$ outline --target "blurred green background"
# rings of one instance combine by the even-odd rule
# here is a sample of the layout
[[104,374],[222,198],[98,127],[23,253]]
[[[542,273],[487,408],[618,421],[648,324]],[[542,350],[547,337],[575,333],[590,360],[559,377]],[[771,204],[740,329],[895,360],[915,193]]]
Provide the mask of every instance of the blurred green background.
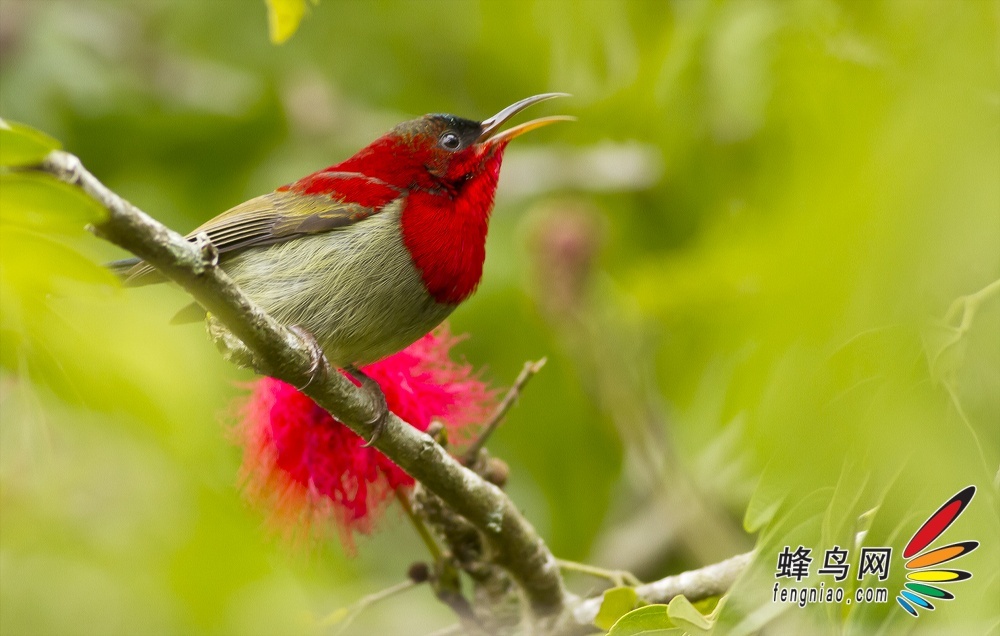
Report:
[[[499,387],[511,383],[525,359],[550,358],[490,446],[512,466],[509,492],[559,557],[630,569],[647,581],[761,546],[752,571],[738,583],[720,618],[718,633],[997,633],[1000,620],[1000,293],[988,286],[1000,278],[1000,5],[994,0],[515,2],[321,0],[285,45],[269,43],[264,2],[5,0],[0,5],[0,116],[49,132],[111,188],[177,230],[185,231],[239,202],[343,159],[399,121],[431,111],[482,119],[521,97],[554,89],[574,94],[531,114],[574,114],[579,120],[518,139],[505,163],[481,289],[452,318],[453,331],[472,335],[458,350]],[[122,291],[98,264],[124,255],[81,230],[92,209],[21,218],[8,198],[0,227],[2,318],[0,404],[0,630],[5,634],[322,634],[319,617],[404,578],[408,563],[426,558],[422,545],[395,508],[350,559],[336,543],[296,551],[271,536],[237,490],[239,451],[229,440],[233,403],[251,376],[224,363],[199,326],[167,326],[184,295],[168,287]],[[951,588],[958,598],[914,621],[891,604],[790,610],[770,603],[779,546],[855,546],[855,532],[867,530],[865,545],[903,545],[925,516],[968,483],[980,492],[949,537],[984,543],[962,563],[976,578]],[[351,633],[423,634],[454,622],[447,609],[422,588],[370,609]],[[575,592],[595,592],[597,581],[570,577]],[[894,596],[904,575],[898,560],[888,587]]]

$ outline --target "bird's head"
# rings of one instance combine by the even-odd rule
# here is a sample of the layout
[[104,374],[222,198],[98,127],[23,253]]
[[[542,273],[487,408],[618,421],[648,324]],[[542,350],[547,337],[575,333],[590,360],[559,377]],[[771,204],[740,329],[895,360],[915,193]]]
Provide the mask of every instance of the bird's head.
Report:
[[431,114],[402,123],[346,161],[336,166],[336,170],[358,172],[379,179],[399,188],[445,191],[453,195],[462,191],[465,185],[481,176],[488,178],[495,184],[505,148],[512,139],[524,133],[558,121],[572,120],[572,117],[559,116],[539,118],[502,131],[503,124],[529,106],[550,99],[567,95],[563,93],[546,93],[520,100],[481,122],[444,114]]
[[522,99],[482,122],[449,115],[431,114],[401,124],[346,161],[326,170],[337,172],[359,173],[379,180],[406,194],[406,202],[401,215],[403,242],[423,280],[426,290],[438,303],[459,304],[474,291],[480,280],[485,256],[485,241],[504,151],[511,140],[524,133],[570,117],[548,117],[536,119],[505,130],[500,128],[515,115],[529,106],[565,94],[549,93]]

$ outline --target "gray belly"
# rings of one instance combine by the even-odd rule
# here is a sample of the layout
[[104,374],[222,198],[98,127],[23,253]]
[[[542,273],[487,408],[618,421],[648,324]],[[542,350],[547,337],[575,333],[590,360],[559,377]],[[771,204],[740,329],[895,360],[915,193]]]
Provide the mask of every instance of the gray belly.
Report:
[[248,250],[223,263],[223,267],[248,296],[283,324],[301,326],[314,335],[332,364],[339,367],[368,364],[402,350],[441,323],[455,309],[454,305],[438,303],[428,294],[402,242],[399,206],[386,210],[348,227],[275,245]]

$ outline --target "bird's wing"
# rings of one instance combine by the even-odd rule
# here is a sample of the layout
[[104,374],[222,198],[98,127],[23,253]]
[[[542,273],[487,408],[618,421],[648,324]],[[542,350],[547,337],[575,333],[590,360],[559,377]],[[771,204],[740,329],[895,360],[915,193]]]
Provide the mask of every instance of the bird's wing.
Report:
[[[401,192],[379,180],[356,173],[320,172],[289,187],[285,187],[242,203],[207,222],[189,233],[186,238],[192,242],[198,235],[206,234],[221,255],[250,248],[282,242],[300,236],[330,231],[351,225],[381,211],[387,204],[401,196]],[[138,286],[163,281],[162,277],[149,265],[137,259],[128,259],[109,264],[111,268],[122,276],[127,286]]]

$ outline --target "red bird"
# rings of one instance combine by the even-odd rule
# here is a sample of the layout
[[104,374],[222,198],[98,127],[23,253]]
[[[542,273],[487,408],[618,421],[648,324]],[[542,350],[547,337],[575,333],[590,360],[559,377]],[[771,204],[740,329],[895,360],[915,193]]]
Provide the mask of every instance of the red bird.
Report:
[[[543,117],[498,133],[503,124],[526,107],[565,94],[547,93],[523,99],[481,122],[435,113],[402,123],[348,159],[234,207],[191,232],[189,239],[205,233],[219,251],[221,267],[257,304],[283,324],[310,333],[331,364],[348,371],[371,390],[378,387],[357,369],[401,350],[432,330],[476,290],[482,275],[488,226],[505,147],[515,136],[568,117]],[[140,285],[164,280],[148,265],[131,258],[111,265],[125,277],[126,285]],[[376,438],[387,413],[382,413],[369,444]]]

